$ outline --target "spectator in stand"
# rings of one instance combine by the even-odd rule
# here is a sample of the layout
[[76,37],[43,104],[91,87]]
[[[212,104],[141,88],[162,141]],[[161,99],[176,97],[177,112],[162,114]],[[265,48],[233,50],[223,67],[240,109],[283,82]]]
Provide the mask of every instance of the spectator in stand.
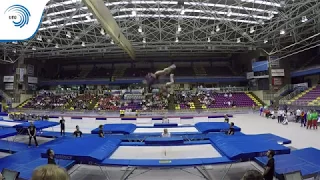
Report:
[[63,169],[58,166],[49,164],[50,165],[47,165],[39,167],[35,170],[33,172],[31,180],[69,180],[70,178],[67,172]]
[[77,124],[76,129],[73,134],[74,136],[78,138],[78,137],[82,137],[82,133],[79,129],[79,127]]

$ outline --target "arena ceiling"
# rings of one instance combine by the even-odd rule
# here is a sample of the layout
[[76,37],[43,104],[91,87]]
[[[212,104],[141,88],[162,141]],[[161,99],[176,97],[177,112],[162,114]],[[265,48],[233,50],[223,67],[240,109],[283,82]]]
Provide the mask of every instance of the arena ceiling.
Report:
[[[320,31],[320,0],[191,0],[105,0],[106,5],[112,13],[123,33],[132,44],[137,57],[185,56],[208,57],[218,54],[228,54],[246,52],[257,49],[261,49],[269,54],[286,54],[297,52],[304,47],[309,47],[318,43],[318,35]],[[125,52],[112,42],[109,36],[102,30],[100,25],[81,0],[51,0],[46,7],[41,26],[35,37],[28,41],[1,44],[4,54],[4,61],[13,62],[19,57],[42,59],[50,59],[66,57],[70,59],[84,57],[128,58]]]

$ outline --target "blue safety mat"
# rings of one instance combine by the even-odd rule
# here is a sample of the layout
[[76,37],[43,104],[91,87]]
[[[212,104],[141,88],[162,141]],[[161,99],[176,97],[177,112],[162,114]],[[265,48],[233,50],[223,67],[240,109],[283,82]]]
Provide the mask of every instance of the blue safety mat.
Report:
[[[103,127],[104,132],[107,134],[128,134],[132,133],[136,129],[136,125],[132,124],[105,124]],[[90,132],[93,134],[98,134],[99,132],[99,128],[97,128],[93,130]]]
[[[99,163],[104,159],[110,156],[118,147],[121,142],[121,140],[117,138],[100,138],[96,136],[95,137],[91,136],[92,137],[74,138],[67,138],[61,142],[51,147],[55,151],[55,155],[56,159],[74,160],[79,163]],[[46,151],[41,153],[42,157],[47,157]]]
[[[289,173],[297,171],[301,171],[303,177],[309,177],[318,174],[320,174],[320,150],[313,148],[304,148],[306,149],[301,149],[292,151],[291,154],[277,156],[273,157],[275,158],[275,171],[277,178],[283,179],[283,174]],[[255,161],[262,166],[265,166],[268,160],[266,157],[257,157],[259,158],[255,158]]]
[[[13,123],[21,123],[21,124],[25,122],[18,121],[20,122],[8,120],[0,120],[0,122],[6,122]],[[2,123],[0,125],[0,127],[7,128],[12,128],[16,125],[8,125],[10,124],[6,125]]]
[[[35,121],[34,124],[35,126],[38,130],[47,128],[52,127],[59,125],[59,123],[58,122],[42,121]],[[31,125],[30,124],[29,122],[26,122],[15,126],[15,128],[27,128]]]
[[182,144],[184,143],[184,139],[180,137],[149,137],[147,138],[146,138],[144,142],[145,142],[146,145],[157,145],[166,146]]
[[173,167],[192,166],[207,165],[224,164],[232,162],[231,160],[226,157],[219,157],[217,158],[205,158],[189,159],[185,159],[165,160],[140,160],[120,159],[106,159],[100,164],[107,166],[127,166],[148,167]]
[[[60,133],[61,132],[45,131],[40,131],[42,132],[37,132],[37,136],[42,137],[53,138],[57,138],[62,137]],[[74,137],[72,136],[74,136],[73,133],[66,132],[65,135],[66,136]],[[89,136],[93,136],[95,135],[83,133],[82,136],[83,137]]]
[[5,140],[0,140],[0,151],[3,152],[19,152],[27,149],[27,144],[18,142],[7,141]]
[[[191,145],[199,145],[206,144],[210,144],[212,143],[208,140],[201,140],[199,141],[184,141],[184,143],[182,144],[174,144],[174,146],[178,146]],[[143,142],[121,142],[120,146],[149,146]]]
[[[277,136],[273,134],[264,134],[250,135],[246,135],[240,132],[235,132],[235,134],[233,136],[245,136],[241,138],[243,139],[247,139],[246,138],[250,140],[250,141],[254,141],[254,140],[258,141],[262,141],[263,140],[265,142],[272,142],[280,144],[290,144],[291,142],[291,140],[278,136]],[[208,137],[210,137],[222,136],[233,137],[229,135],[227,135],[224,133],[210,133],[209,132]]]
[[246,161],[254,158],[257,157],[265,156],[267,152],[267,151],[271,149],[275,151],[276,154],[288,154],[290,153],[290,149],[282,145],[279,145],[277,142],[269,141],[258,135],[255,138],[255,135],[245,135],[241,136],[221,136],[211,137],[210,140],[215,147],[216,147],[218,151],[226,156],[232,160]]
[[[199,131],[203,133],[218,132],[224,131],[229,129],[230,125],[228,123],[224,122],[198,122],[200,123],[196,123],[195,126],[198,130]],[[241,128],[240,128],[236,126],[234,126],[235,131],[241,131]]]
[[[31,179],[32,174],[33,170],[40,166],[48,164],[47,163],[47,159],[44,159],[40,156],[43,149],[39,148],[32,148],[34,149],[27,150],[20,152],[14,154],[0,159],[0,169],[6,168],[12,170],[20,172],[20,178],[27,179]],[[67,169],[71,167],[74,163],[74,161],[66,160],[58,160],[60,161],[56,161],[60,167],[67,168]]]
[[4,129],[0,129],[0,138],[4,138],[12,136],[15,136],[17,134],[17,130],[13,128],[2,128]]

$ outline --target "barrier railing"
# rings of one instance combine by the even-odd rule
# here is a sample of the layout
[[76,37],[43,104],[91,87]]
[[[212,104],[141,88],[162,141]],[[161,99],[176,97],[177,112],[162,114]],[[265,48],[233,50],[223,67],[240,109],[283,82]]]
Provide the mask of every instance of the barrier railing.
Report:
[[274,97],[280,97],[280,95],[286,91],[287,91],[291,89],[293,89],[293,85],[291,84],[287,84],[289,85],[286,85],[279,90],[274,94]]
[[5,99],[8,104],[10,103],[11,105],[12,101],[12,98],[8,95],[2,90],[0,90],[0,95]]
[[[205,115],[218,113],[223,114],[224,114],[247,113],[252,111],[253,110],[249,107],[245,107],[247,108],[234,108],[204,109],[199,110],[191,109],[185,109],[172,111],[164,110],[142,111],[138,111],[137,114],[138,117],[151,116],[177,115]],[[24,109],[20,108],[22,109],[12,109],[8,112],[13,113],[19,113],[34,114],[41,115],[62,116],[87,117],[103,116],[108,117],[119,117],[120,114],[119,111],[96,111],[90,110],[76,111],[64,110],[66,111],[58,110],[42,110]]]

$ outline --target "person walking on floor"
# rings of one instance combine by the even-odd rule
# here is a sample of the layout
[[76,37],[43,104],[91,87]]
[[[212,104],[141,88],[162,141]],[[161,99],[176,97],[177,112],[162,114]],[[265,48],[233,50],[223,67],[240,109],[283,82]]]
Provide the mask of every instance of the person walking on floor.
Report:
[[65,136],[65,121],[63,117],[61,117],[60,124],[60,130],[61,136]]
[[312,114],[312,118],[313,116],[312,120],[313,118],[312,123],[313,129],[317,129],[318,117],[318,113],[315,109]]
[[310,127],[310,130],[312,126],[312,122],[313,118],[312,115],[312,111],[309,110],[307,114],[307,128],[305,129],[309,129]]

